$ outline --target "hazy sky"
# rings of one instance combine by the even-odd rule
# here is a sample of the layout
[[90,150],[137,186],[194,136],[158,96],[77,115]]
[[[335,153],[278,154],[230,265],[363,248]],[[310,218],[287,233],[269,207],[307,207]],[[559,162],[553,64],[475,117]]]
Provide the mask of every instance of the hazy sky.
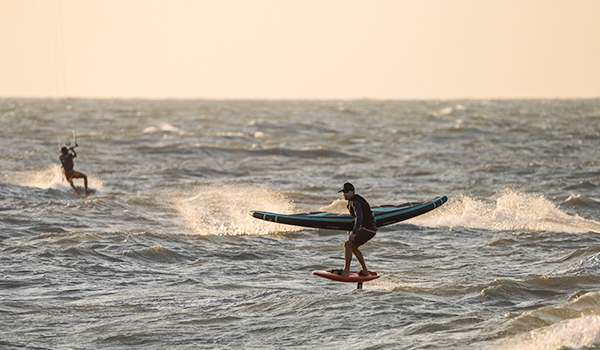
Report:
[[600,97],[600,1],[418,0],[320,0],[216,0],[212,1],[144,0],[0,0],[0,96],[34,97],[205,98],[229,99],[248,98],[288,99],[311,99],[546,98]]

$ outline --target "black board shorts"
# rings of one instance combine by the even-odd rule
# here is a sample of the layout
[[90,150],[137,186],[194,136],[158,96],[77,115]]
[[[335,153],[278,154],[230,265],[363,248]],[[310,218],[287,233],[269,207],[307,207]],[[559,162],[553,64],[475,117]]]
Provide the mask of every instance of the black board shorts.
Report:
[[366,243],[375,236],[376,232],[376,230],[371,230],[360,227],[355,237],[353,242],[354,246],[358,247]]

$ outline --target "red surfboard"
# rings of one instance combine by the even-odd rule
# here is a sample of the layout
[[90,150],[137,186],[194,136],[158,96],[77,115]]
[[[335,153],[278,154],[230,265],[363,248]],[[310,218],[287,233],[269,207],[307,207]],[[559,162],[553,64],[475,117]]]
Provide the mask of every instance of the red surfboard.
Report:
[[343,282],[352,282],[356,283],[356,282],[360,283],[376,279],[380,277],[376,272],[370,271],[368,275],[364,276],[359,275],[357,271],[350,271],[348,276],[343,276],[336,273],[332,273],[332,270],[317,270],[312,272],[312,274],[321,277],[336,281]]

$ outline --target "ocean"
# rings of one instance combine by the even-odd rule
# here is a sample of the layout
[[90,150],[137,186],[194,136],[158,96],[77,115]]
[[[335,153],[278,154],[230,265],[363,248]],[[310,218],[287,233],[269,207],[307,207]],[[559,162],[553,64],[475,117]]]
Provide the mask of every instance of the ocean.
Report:
[[[328,101],[126,100],[1,98],[0,113],[0,349],[594,349],[600,345],[600,99],[574,100]],[[345,202],[337,190],[348,180],[372,206],[421,201],[446,194],[449,202],[427,214],[382,229],[362,249],[369,269],[382,275],[359,290],[354,283],[335,282],[312,275],[313,270],[342,268],[346,232],[310,229],[261,221],[247,214],[251,210],[287,213],[318,211],[346,212]],[[87,197],[75,194],[61,177],[58,138],[73,145],[73,130],[77,141],[75,169],[88,175],[89,186],[98,192]]]

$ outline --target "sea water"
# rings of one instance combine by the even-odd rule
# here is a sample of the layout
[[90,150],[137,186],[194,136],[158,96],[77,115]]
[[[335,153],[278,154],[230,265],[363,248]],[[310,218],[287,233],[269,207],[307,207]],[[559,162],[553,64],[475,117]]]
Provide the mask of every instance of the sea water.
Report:
[[[264,101],[29,99],[0,99],[0,348],[7,349],[284,349],[588,349],[600,346],[600,100],[320,101]],[[356,285],[330,281],[311,275],[312,270],[342,267],[345,232],[309,229],[260,221],[248,215],[249,210],[291,213],[322,210],[340,212],[347,210],[338,189],[349,180],[371,205],[398,204],[446,195],[450,200],[438,209],[405,222],[383,228],[362,249],[369,268],[383,276],[357,290]],[[77,138],[75,169],[86,174],[95,194],[88,197],[75,194],[61,176],[57,136],[73,145],[73,129]]]

